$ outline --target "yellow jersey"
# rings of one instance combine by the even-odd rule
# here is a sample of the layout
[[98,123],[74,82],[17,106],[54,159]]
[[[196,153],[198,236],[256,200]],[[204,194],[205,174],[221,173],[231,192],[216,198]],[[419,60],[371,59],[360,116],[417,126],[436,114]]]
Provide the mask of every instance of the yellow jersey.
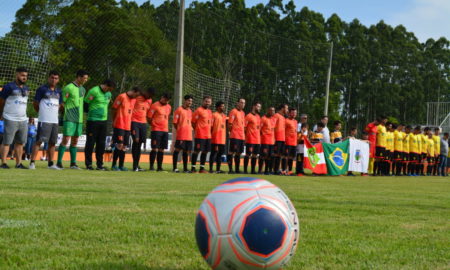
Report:
[[429,141],[428,136],[424,135],[425,134],[420,134],[421,142],[421,152],[422,154],[426,154],[427,153],[428,145],[427,147],[428,141]]
[[342,141],[342,133],[339,131],[335,131],[330,134],[331,143],[338,143]]
[[411,133],[409,136],[409,147],[410,153],[420,154],[420,150],[419,137],[418,139],[419,134],[417,135]]
[[386,127],[382,125],[378,125],[377,128],[376,146],[386,148],[386,138],[387,132]]
[[428,138],[427,141],[427,153],[429,157],[434,157],[435,155],[435,147],[433,138]]
[[435,155],[440,155],[440,136],[434,135],[433,134],[433,138],[435,150]]
[[386,134],[386,150],[393,152],[394,150],[394,133],[389,131]]
[[410,152],[409,139],[410,135],[413,135],[410,133],[408,134],[404,133],[403,144],[403,151],[401,152],[408,153]]
[[403,152],[403,138],[405,137],[405,133],[397,130],[395,130],[394,133],[394,151],[401,152]]

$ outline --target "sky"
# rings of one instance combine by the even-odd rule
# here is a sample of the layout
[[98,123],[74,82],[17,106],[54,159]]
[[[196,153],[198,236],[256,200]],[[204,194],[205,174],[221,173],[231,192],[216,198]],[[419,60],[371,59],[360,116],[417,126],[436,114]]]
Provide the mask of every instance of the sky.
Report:
[[[349,22],[356,18],[367,26],[374,24],[382,20],[391,25],[395,26],[401,24],[405,26],[409,31],[414,32],[421,42],[425,42],[429,38],[437,39],[443,36],[450,40],[450,0],[294,0],[298,10],[305,6],[310,9],[323,14],[327,18],[335,12],[342,20]],[[0,0],[0,36],[2,36],[10,30],[11,24],[14,20],[15,13],[27,0]],[[247,6],[252,6],[259,3],[267,3],[267,0],[246,0]],[[152,3],[156,5],[162,4],[163,0],[153,0]],[[147,0],[135,0],[140,4]],[[187,6],[193,0],[186,0]]]

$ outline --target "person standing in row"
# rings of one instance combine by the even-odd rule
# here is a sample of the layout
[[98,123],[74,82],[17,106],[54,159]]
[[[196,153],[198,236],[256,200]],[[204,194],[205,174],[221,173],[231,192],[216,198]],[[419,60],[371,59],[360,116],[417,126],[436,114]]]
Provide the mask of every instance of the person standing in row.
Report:
[[210,173],[214,172],[213,170],[214,162],[216,162],[216,173],[223,173],[221,170],[222,155],[225,153],[226,135],[226,131],[227,117],[224,112],[225,106],[224,102],[220,101],[215,104],[216,110],[213,114],[212,126],[211,137],[212,137],[211,142],[212,144],[210,158]]
[[28,128],[27,141],[25,147],[25,151],[24,160],[30,160],[31,158],[32,150],[34,145],[36,141],[37,129],[35,122],[35,120],[32,116],[31,118],[30,116],[28,124]]
[[256,174],[255,168],[260,151],[261,143],[261,119],[259,114],[261,109],[261,102],[255,102],[252,107],[252,109],[250,113],[246,115],[245,120],[245,131],[246,153],[244,159],[244,173],[247,174],[248,172],[248,163],[251,158],[251,174]]
[[0,93],[0,119],[4,119],[4,135],[2,144],[0,147],[0,151],[2,162],[0,168],[9,169],[7,163],[7,155],[10,149],[10,145],[14,142],[14,148],[16,165],[15,168],[22,169],[27,169],[22,163],[23,147],[27,140],[28,127],[27,123],[28,119],[26,111],[28,98],[30,91],[26,84],[28,77],[28,73],[27,69],[21,67],[16,69],[16,80],[5,85]]
[[[114,148],[112,164],[112,170],[117,171],[127,171],[128,169],[124,165],[125,157],[125,153],[130,143],[131,127],[131,120],[133,109],[135,105],[136,99],[141,94],[142,90],[138,87],[134,87],[128,91],[117,96],[112,106],[113,112],[113,134],[112,143],[114,144]],[[117,167],[117,160],[119,160],[119,164]]]
[[88,114],[86,126],[86,143],[84,151],[85,155],[85,161],[86,169],[90,170],[94,170],[92,163],[92,156],[95,145],[95,150],[97,170],[105,171],[106,169],[103,165],[103,157],[105,149],[107,130],[107,123],[109,106],[111,99],[111,91],[115,90],[116,84],[111,79],[107,79],[101,84],[90,89],[85,96],[84,101],[88,109]]
[[144,171],[139,165],[141,154],[141,150],[142,144],[146,141],[147,137],[148,124],[148,116],[152,103],[152,99],[154,94],[156,90],[153,88],[149,88],[137,97],[133,110],[131,121],[131,134],[133,142],[132,143],[133,170],[134,171]]
[[176,131],[176,138],[174,150],[173,155],[173,172],[178,173],[179,171],[177,167],[178,162],[178,158],[179,152],[183,152],[182,156],[184,173],[191,173],[188,170],[188,158],[192,150],[192,112],[191,108],[193,101],[193,95],[185,95],[183,105],[176,109],[174,113],[173,120],[173,125]]
[[288,104],[280,104],[277,109],[277,113],[273,116],[275,120],[275,128],[274,132],[275,136],[274,157],[273,169],[275,174],[281,174],[280,165],[281,160],[284,156],[285,144],[285,116],[288,111]]
[[63,124],[63,137],[58,150],[58,157],[57,164],[58,168],[63,169],[62,160],[70,139],[70,145],[69,149],[70,155],[70,168],[79,170],[80,169],[77,165],[77,145],[79,137],[82,133],[83,121],[83,101],[86,91],[83,86],[88,80],[89,76],[87,72],[83,70],[79,70],[76,74],[76,79],[72,82],[64,87],[62,91],[64,111]]
[[275,143],[274,128],[274,119],[275,109],[272,105],[267,109],[267,113],[261,118],[261,126],[260,130],[261,134],[261,145],[259,163],[258,173],[261,174],[264,166],[264,174],[268,175],[270,173],[272,166],[272,160],[273,148]]
[[283,162],[282,171],[286,176],[292,174],[293,162],[296,157],[296,151],[298,141],[297,130],[298,123],[296,119],[297,115],[297,111],[294,107],[289,109],[288,117],[285,121],[286,128],[285,129],[285,150]]
[[[235,108],[230,111],[229,116],[228,122],[229,142],[229,151],[227,156],[227,160],[230,174],[236,173],[240,173],[240,159],[244,149],[245,133],[244,129],[245,123],[245,115],[244,110],[246,101],[242,98],[239,98]],[[235,165],[235,171],[233,171],[233,158]]]
[[152,149],[150,155],[150,170],[154,172],[154,165],[156,158],[157,160],[158,171],[163,171],[162,165],[163,159],[164,150],[168,148],[168,140],[169,136],[168,129],[168,123],[171,111],[171,106],[168,104],[171,98],[170,94],[166,93],[161,96],[160,100],[152,104],[148,115],[152,129],[151,134],[151,143]]
[[211,137],[212,117],[212,113],[210,109],[212,102],[212,96],[205,96],[203,99],[202,104],[203,105],[197,108],[193,115],[192,122],[193,126],[195,129],[195,135],[194,152],[192,155],[192,172],[196,172],[196,165],[198,154],[201,153],[200,160],[200,168],[199,173],[207,173],[205,166],[207,155],[211,150]]

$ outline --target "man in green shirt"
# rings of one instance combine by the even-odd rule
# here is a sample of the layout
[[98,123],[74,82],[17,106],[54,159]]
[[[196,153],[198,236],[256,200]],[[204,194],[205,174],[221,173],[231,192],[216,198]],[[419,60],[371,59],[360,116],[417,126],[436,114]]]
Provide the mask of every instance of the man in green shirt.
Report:
[[83,86],[87,81],[89,77],[88,73],[83,70],[78,70],[75,81],[65,86],[62,91],[64,111],[63,124],[63,138],[58,150],[58,155],[57,166],[61,169],[63,168],[62,161],[69,139],[70,141],[70,169],[80,169],[76,163],[77,147],[78,139],[82,132],[83,118],[83,100],[86,92]]
[[116,86],[115,82],[107,78],[100,86],[96,86],[89,90],[84,99],[84,101],[88,106],[88,115],[86,127],[86,132],[87,138],[85,148],[85,162],[87,170],[94,170],[92,166],[92,156],[95,145],[95,147],[97,170],[105,171],[106,169],[103,165],[103,157],[105,150],[105,144],[107,132],[108,106],[111,99],[111,92]]

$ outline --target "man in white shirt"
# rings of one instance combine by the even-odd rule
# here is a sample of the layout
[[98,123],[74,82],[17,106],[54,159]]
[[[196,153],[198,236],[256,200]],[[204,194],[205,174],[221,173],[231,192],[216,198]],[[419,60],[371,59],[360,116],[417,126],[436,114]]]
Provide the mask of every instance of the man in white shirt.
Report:
[[[330,143],[330,132],[327,126],[328,122],[328,115],[327,117],[326,115],[321,118],[321,121],[324,125],[325,126],[322,131],[323,135],[323,141],[326,143]],[[315,125],[313,129],[313,130],[315,133],[317,129],[317,125]]]

